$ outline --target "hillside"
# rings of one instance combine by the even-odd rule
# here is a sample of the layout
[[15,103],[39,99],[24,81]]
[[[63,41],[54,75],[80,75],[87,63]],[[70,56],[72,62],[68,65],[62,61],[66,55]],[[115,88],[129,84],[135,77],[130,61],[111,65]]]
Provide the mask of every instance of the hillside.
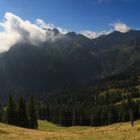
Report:
[[111,126],[97,127],[73,127],[66,128],[64,127],[60,127],[44,121],[40,121],[39,124],[39,130],[34,130],[21,128],[8,125],[4,124],[0,124],[0,139],[3,140],[47,140],[72,140],[70,139],[77,140],[111,140],[125,140],[123,139],[132,140],[139,140],[140,138],[140,133],[139,135],[140,129],[140,121],[135,122],[135,126],[133,127],[131,127],[130,123],[121,123],[110,125]]
[[[60,38],[54,41],[47,41],[37,46],[32,45],[28,43],[20,43],[16,44],[10,48],[7,52],[0,54],[0,89],[3,94],[0,97],[1,102],[5,101],[8,95],[12,93],[15,96],[23,96],[28,97],[28,95],[32,95],[41,96],[46,95],[42,98],[45,98],[47,93],[53,90],[60,89],[75,87],[84,86],[100,78],[109,76],[113,74],[118,74],[131,67],[137,62],[136,68],[138,67],[140,60],[140,30],[130,30],[129,32],[123,33],[117,32],[113,32],[109,35],[101,36],[98,38],[93,40],[86,37],[82,35],[71,32],[64,35]],[[56,30],[54,30],[49,32],[60,32]]]
[[39,117],[51,121],[51,122],[60,124],[64,126],[80,125],[85,125],[100,126],[112,124],[112,123],[123,122],[129,121],[131,117],[130,112],[132,109],[133,111],[133,119],[138,120],[140,117],[140,83],[139,70],[134,69],[130,69],[120,74],[97,80],[89,85],[81,88],[74,88],[62,90],[57,90],[48,94],[46,99],[42,100],[45,101],[40,103],[39,112]]

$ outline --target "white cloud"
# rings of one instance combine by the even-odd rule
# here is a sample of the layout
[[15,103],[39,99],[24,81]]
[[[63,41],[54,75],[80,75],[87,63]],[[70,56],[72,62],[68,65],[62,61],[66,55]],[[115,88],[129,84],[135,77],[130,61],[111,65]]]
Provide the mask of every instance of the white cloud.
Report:
[[6,51],[19,40],[19,36],[17,34],[11,33],[11,34],[4,32],[0,32],[0,52],[2,52]]
[[68,30],[65,29],[60,27],[55,27],[55,25],[50,23],[48,24],[47,24],[41,19],[37,19],[36,22],[37,25],[42,28],[51,29],[51,30],[55,28],[61,33],[64,34],[68,33]]
[[51,30],[55,28],[54,24],[49,24],[51,23],[46,24],[42,19],[38,19],[37,18],[36,23],[40,28],[52,29]]
[[105,31],[97,32],[86,30],[82,31],[79,33],[91,39],[94,39],[102,35],[107,35],[111,33],[112,31],[113,30]]
[[110,24],[108,25],[113,27],[114,28],[107,30],[109,31],[104,31],[98,32],[86,30],[80,32],[80,34],[81,34],[91,39],[97,38],[98,37],[102,35],[107,35],[114,31],[118,31],[122,33],[124,33],[128,32],[131,28],[124,23],[120,21],[116,22],[112,24]]
[[61,33],[64,34],[68,33],[68,30],[60,27],[55,28]]
[[42,19],[38,19],[37,18],[36,23],[39,27],[43,28],[47,25],[45,23]]
[[1,24],[0,22],[0,26],[3,27],[3,31],[1,32],[0,33],[0,52],[2,52],[8,50],[11,46],[20,41],[23,42],[29,42],[35,45],[46,40],[46,35],[45,31],[34,24],[33,24],[26,20],[26,21],[23,20],[19,17],[11,13],[7,12],[5,15],[4,20]]
[[79,33],[91,39],[93,39],[97,37],[97,33],[93,31],[86,30],[82,31]]
[[[47,29],[53,29],[56,27],[52,24],[46,24],[43,20],[39,19],[37,19],[35,24],[33,24],[29,21],[28,20],[24,20],[17,16],[12,13],[8,12],[6,12],[4,18],[4,19],[0,24],[0,28],[2,28],[2,31],[0,31],[0,52],[7,51],[10,47],[16,43],[20,42],[24,42],[34,44],[32,45],[37,45],[40,43],[44,42],[48,40],[50,40],[54,41],[54,40],[59,38],[62,36],[61,34],[57,35],[53,32]],[[62,34],[67,33],[67,30],[63,29],[64,28],[57,27],[57,28]],[[43,28],[43,27],[46,29],[45,31]]]
[[124,23],[120,21],[119,21],[115,23],[110,26],[113,26],[114,30],[117,31],[124,33],[129,31],[131,28]]

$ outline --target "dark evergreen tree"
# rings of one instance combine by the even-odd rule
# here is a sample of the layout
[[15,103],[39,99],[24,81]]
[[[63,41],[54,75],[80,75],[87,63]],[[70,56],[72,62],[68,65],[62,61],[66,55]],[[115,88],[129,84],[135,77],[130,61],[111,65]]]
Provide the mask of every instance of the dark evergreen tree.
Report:
[[76,106],[74,106],[72,110],[72,125],[75,126],[76,124]]
[[138,112],[137,110],[138,114],[138,118],[140,118],[140,101],[138,101]]
[[127,102],[129,114],[129,119],[133,128],[134,124],[134,118],[135,120],[134,115],[134,109],[135,105],[133,104],[135,104],[132,99],[132,97],[129,97]]
[[7,108],[7,120],[8,124],[18,125],[16,124],[18,124],[18,120],[17,122],[18,118],[17,111],[17,107],[15,102],[12,96],[9,96]]
[[123,99],[123,100],[120,107],[121,111],[120,109],[121,113],[121,120],[119,121],[124,122],[125,122],[129,120],[129,117],[127,105],[126,101]]
[[38,127],[37,113],[36,111],[34,98],[32,97],[30,97],[28,105],[28,110],[29,120],[30,128],[37,129]]
[[4,123],[7,123],[7,110],[6,106],[4,106],[2,107],[0,113],[1,111],[0,116],[0,121]]
[[22,97],[21,96],[19,100],[18,111],[18,125],[24,127],[29,127],[29,122],[27,114],[26,105],[26,104]]

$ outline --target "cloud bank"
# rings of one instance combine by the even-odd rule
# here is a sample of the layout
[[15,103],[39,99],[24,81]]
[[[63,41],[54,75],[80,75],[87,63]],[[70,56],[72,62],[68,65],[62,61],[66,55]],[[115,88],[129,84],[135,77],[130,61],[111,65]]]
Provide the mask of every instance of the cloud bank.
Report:
[[[0,28],[1,26],[2,30],[0,33],[0,52],[2,52],[7,51],[10,47],[16,43],[21,42],[30,43],[34,45],[39,45],[37,44],[42,43],[48,40],[54,41],[56,39],[61,37],[61,34],[57,35],[54,32],[50,31],[55,28],[56,27],[52,24],[46,24],[43,20],[39,19],[37,19],[35,24],[32,24],[30,21],[21,19],[21,18],[13,14],[14,13],[7,12],[4,17],[4,19],[0,24]],[[64,28],[57,27],[57,28],[62,34],[67,33],[67,30],[63,29]],[[50,30],[48,29],[52,29]],[[43,29],[44,28],[46,29]]]
[[34,45],[35,45],[46,40],[46,35],[45,31],[40,28],[34,24],[33,24],[26,20],[26,21],[23,20],[19,17],[11,13],[7,12],[4,17],[4,21],[0,24],[3,28],[3,32],[0,32],[0,43],[1,47],[0,48],[0,52],[8,50],[11,46],[20,41],[23,42],[28,42]]

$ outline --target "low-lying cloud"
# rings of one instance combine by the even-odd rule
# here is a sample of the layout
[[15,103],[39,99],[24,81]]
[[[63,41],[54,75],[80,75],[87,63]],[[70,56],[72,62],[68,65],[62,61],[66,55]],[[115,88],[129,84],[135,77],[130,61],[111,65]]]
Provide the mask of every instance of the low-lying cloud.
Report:
[[118,31],[122,33],[124,33],[128,32],[131,28],[124,23],[120,21],[116,22],[112,24],[109,24],[109,26],[113,27],[110,29],[111,30],[98,32],[86,30],[80,32],[80,34],[81,34],[91,39],[94,39],[102,35],[107,35],[114,31]]
[[37,19],[36,21],[36,25],[40,26],[39,27],[53,30],[55,28],[62,34],[64,34],[68,33],[68,30],[64,29],[60,27],[54,27],[56,26],[53,24],[47,24],[41,19]]
[[111,25],[113,26],[115,31],[118,31],[123,33],[128,32],[131,28],[124,23],[120,21],[117,22]]
[[94,39],[102,35],[107,35],[111,33],[112,31],[113,30],[105,31],[97,32],[86,30],[82,31],[79,33],[91,39]]
[[[39,19],[37,19],[35,24],[32,24],[30,21],[21,19],[21,18],[13,14],[14,13],[7,12],[4,17],[4,19],[0,24],[0,28],[1,26],[2,30],[0,33],[0,52],[2,52],[7,51],[10,47],[16,43],[21,42],[30,43],[34,45],[38,45],[40,43],[44,42],[48,40],[52,40],[53,41],[56,39],[61,37],[61,34],[57,35],[55,33],[47,29],[53,29],[56,27],[52,24],[46,24],[43,20]],[[67,33],[67,30],[63,29],[59,27],[57,27],[58,29],[62,34]]]
[[33,24],[26,20],[26,21],[23,20],[19,17],[11,13],[7,12],[5,15],[4,20],[0,25],[3,27],[3,31],[1,32],[0,33],[0,42],[1,46],[0,48],[0,52],[8,50],[11,46],[20,41],[23,42],[29,42],[35,45],[46,40],[46,35],[45,31],[34,24]]

